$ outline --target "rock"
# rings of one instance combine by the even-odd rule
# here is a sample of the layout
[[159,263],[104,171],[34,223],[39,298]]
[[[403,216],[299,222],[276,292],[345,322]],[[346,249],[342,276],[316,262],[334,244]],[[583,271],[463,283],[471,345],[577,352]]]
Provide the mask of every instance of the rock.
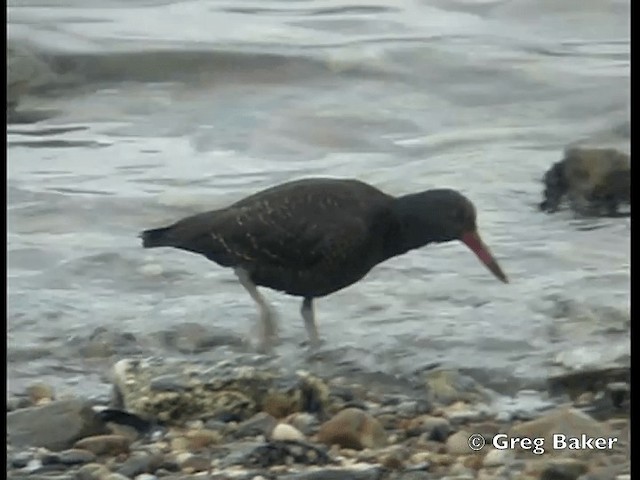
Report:
[[304,435],[300,431],[294,427],[285,423],[279,423],[274,429],[271,434],[271,439],[275,441],[304,441],[305,439]]
[[544,438],[545,454],[550,455],[559,455],[569,451],[576,456],[588,456],[594,453],[594,449],[571,449],[553,448],[553,435],[564,435],[566,440],[573,438],[581,439],[583,435],[593,438],[608,438],[612,436],[611,428],[606,424],[595,420],[587,414],[570,407],[563,407],[554,410],[536,419],[513,426],[509,431],[508,437]]
[[118,473],[111,473],[104,478],[104,480],[130,480],[128,477]]
[[[211,419],[227,422],[233,421],[242,422],[261,410],[283,417],[295,412],[318,412],[325,409],[329,398],[328,387],[320,380],[306,373],[282,374],[278,370],[249,366],[233,366],[228,360],[213,366],[194,364],[184,360],[170,360],[158,358],[148,358],[144,360],[121,360],[114,367],[114,402],[128,412],[146,418],[156,419],[169,424],[181,425],[190,420],[201,420],[205,422]],[[268,407],[276,403],[277,407],[272,411]]]
[[292,414],[285,418],[284,423],[288,424],[294,427],[303,433],[304,435],[309,436],[315,432],[319,426],[319,423],[316,417],[308,413],[304,412],[301,412]]
[[76,442],[74,448],[87,450],[97,455],[117,455],[121,453],[128,453],[131,442],[129,438],[123,436],[111,434],[112,435],[102,435],[87,437]]
[[32,385],[27,388],[27,394],[32,405],[41,405],[49,402],[54,399],[54,392],[52,387],[43,383],[37,383]]
[[588,471],[588,466],[586,463],[576,459],[567,458],[550,460],[540,475],[540,480],[575,480]]
[[408,424],[406,431],[408,436],[419,436],[427,432],[427,438],[434,441],[443,442],[448,438],[452,430],[450,423],[446,418],[423,415],[413,419]]
[[575,399],[584,393],[590,393],[605,390],[608,384],[615,383],[621,383],[628,384],[630,381],[630,367],[609,367],[611,368],[591,369],[587,370],[573,371],[550,377],[547,381],[549,394],[553,396],[558,396],[566,394]]
[[154,475],[153,475],[145,473],[143,474],[137,475],[134,480],[156,480],[159,478]]
[[86,450],[76,449],[70,449],[61,452],[57,454],[57,461],[62,464],[69,465],[73,465],[90,463],[95,461],[96,455],[90,451]]
[[337,414],[321,426],[317,436],[319,442],[328,445],[337,444],[344,448],[351,448],[359,450],[365,448],[380,448],[386,445],[387,441],[385,430],[376,419],[364,411],[354,408],[347,408]]
[[194,430],[187,432],[186,437],[188,444],[188,450],[195,451],[202,449],[218,444],[222,441],[223,437],[220,433],[212,430],[204,429]]
[[383,471],[378,467],[372,467],[369,465],[364,465],[361,467],[353,466],[350,468],[326,468],[322,469],[289,474],[278,476],[278,480],[382,480]]
[[211,465],[211,460],[207,456],[194,454],[189,456],[185,460],[180,463],[182,470],[188,473],[199,472],[206,471],[210,469]]
[[324,465],[329,463],[330,459],[325,449],[306,442],[283,442],[271,441],[271,442],[259,444],[239,455],[236,455],[233,460],[233,464],[238,464],[250,468],[267,468],[279,465],[286,465],[290,463],[306,465]]
[[109,469],[105,466],[100,464],[95,463],[91,463],[81,467],[76,474],[77,480],[104,480],[110,473]]
[[7,425],[8,441],[14,446],[29,446],[44,447],[50,450],[63,450],[69,448],[79,439],[86,436],[100,434],[106,431],[104,423],[98,419],[90,404],[86,400],[76,399],[54,401],[45,405],[17,410],[7,414]]
[[86,358],[105,358],[117,355],[130,355],[140,353],[142,350],[133,334],[126,332],[112,331],[102,327],[97,327],[87,339],[78,339],[79,343],[79,353]]
[[616,215],[620,204],[630,204],[630,156],[624,153],[611,148],[592,148],[570,147],[565,150],[563,159],[553,165],[544,175],[544,199],[539,206],[542,211],[555,212],[565,198],[568,198],[571,207],[577,212],[583,214],[599,214],[603,212],[610,215]]
[[144,452],[137,452],[131,456],[117,469],[117,473],[126,477],[132,478],[142,474],[149,474],[154,473],[160,466],[164,464],[164,459],[162,455],[158,454],[152,454]]
[[431,404],[438,404],[449,405],[457,401],[462,401],[474,404],[489,399],[489,392],[474,380],[470,377],[461,374],[455,370],[436,370],[428,373],[426,377],[427,399]]
[[515,457],[513,450],[504,450],[492,449],[485,456],[482,464],[485,468],[489,468],[493,467],[500,466],[511,463]]
[[249,419],[239,424],[233,435],[236,438],[255,437],[259,435],[270,436],[272,431],[278,423],[276,419],[271,415],[264,412],[260,412],[253,416]]

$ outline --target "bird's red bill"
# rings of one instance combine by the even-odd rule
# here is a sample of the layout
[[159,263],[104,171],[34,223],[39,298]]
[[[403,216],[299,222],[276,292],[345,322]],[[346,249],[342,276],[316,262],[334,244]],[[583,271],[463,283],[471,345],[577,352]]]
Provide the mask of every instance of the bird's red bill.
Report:
[[473,231],[463,234],[461,241],[468,246],[487,267],[498,279],[505,283],[508,283],[508,279],[493,256],[476,231]]

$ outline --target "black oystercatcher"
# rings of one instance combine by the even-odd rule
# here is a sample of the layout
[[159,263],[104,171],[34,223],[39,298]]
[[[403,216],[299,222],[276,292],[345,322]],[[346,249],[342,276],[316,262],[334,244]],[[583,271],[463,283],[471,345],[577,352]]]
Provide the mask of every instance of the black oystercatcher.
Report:
[[303,298],[301,312],[311,344],[318,345],[319,339],[313,309],[313,299],[331,294],[361,280],[376,264],[427,244],[460,240],[468,246],[498,279],[507,283],[507,278],[477,233],[475,208],[471,201],[457,191],[449,189],[434,189],[395,198],[361,181],[346,179],[312,178],[290,182],[261,191],[225,208],[189,216],[167,227],[143,231],[141,237],[145,248],[172,247],[200,254],[222,266],[233,268],[240,282],[259,306],[262,330],[260,340],[263,347],[268,347],[276,335],[276,323],[269,306],[256,287],[263,286]]

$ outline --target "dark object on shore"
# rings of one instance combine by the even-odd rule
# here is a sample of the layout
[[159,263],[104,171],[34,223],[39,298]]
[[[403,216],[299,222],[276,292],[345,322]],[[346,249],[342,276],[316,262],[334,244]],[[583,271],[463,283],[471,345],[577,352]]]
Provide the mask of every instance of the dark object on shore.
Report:
[[556,163],[546,172],[543,180],[545,185],[544,196],[544,201],[539,205],[541,210],[551,213],[557,211],[563,200],[567,198],[571,207],[578,213],[589,215],[596,215],[604,213],[610,216],[629,216],[629,213],[619,213],[618,209],[620,204],[630,204],[630,156],[614,149],[576,148],[566,148],[562,161]]
[[316,346],[319,341],[313,310],[313,299],[331,294],[359,281],[378,263],[428,244],[460,240],[468,246],[498,279],[506,283],[507,278],[477,233],[475,208],[471,201],[455,190],[435,189],[396,198],[358,180],[314,178],[289,182],[254,194],[226,208],[190,216],[167,227],[143,231],[141,237],[145,248],[172,247],[200,254],[222,266],[233,268],[241,283],[260,308],[263,346],[276,337],[276,322],[267,303],[255,287],[262,286],[304,298],[301,311],[311,343]]

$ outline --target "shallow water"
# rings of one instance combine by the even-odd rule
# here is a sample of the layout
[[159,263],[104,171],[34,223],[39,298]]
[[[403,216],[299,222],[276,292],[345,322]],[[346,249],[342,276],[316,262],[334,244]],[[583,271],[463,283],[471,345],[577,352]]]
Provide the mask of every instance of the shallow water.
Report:
[[[500,285],[461,244],[430,246],[382,264],[360,283],[316,303],[327,363],[398,375],[411,374],[438,363],[471,370],[497,383],[534,384],[558,366],[574,367],[622,362],[629,354],[630,240],[628,219],[574,219],[568,211],[549,216],[537,212],[543,173],[570,142],[629,148],[629,1],[458,0],[346,1],[74,1],[21,0],[8,3],[8,97],[14,108],[8,115],[8,312],[9,390],[17,391],[35,378],[97,394],[105,388],[101,374],[113,359],[89,362],[75,354],[74,342],[101,327],[145,339],[188,320],[246,334],[255,322],[255,307],[230,272],[186,252],[141,249],[136,233],[196,211],[215,208],[258,189],[295,178],[316,175],[356,177],[396,194],[445,185],[462,190],[478,205],[480,230],[512,281]],[[283,363],[306,362],[299,344],[305,337],[297,300],[265,290],[280,315],[284,344],[277,350]],[[174,355],[148,343],[144,353]]]

